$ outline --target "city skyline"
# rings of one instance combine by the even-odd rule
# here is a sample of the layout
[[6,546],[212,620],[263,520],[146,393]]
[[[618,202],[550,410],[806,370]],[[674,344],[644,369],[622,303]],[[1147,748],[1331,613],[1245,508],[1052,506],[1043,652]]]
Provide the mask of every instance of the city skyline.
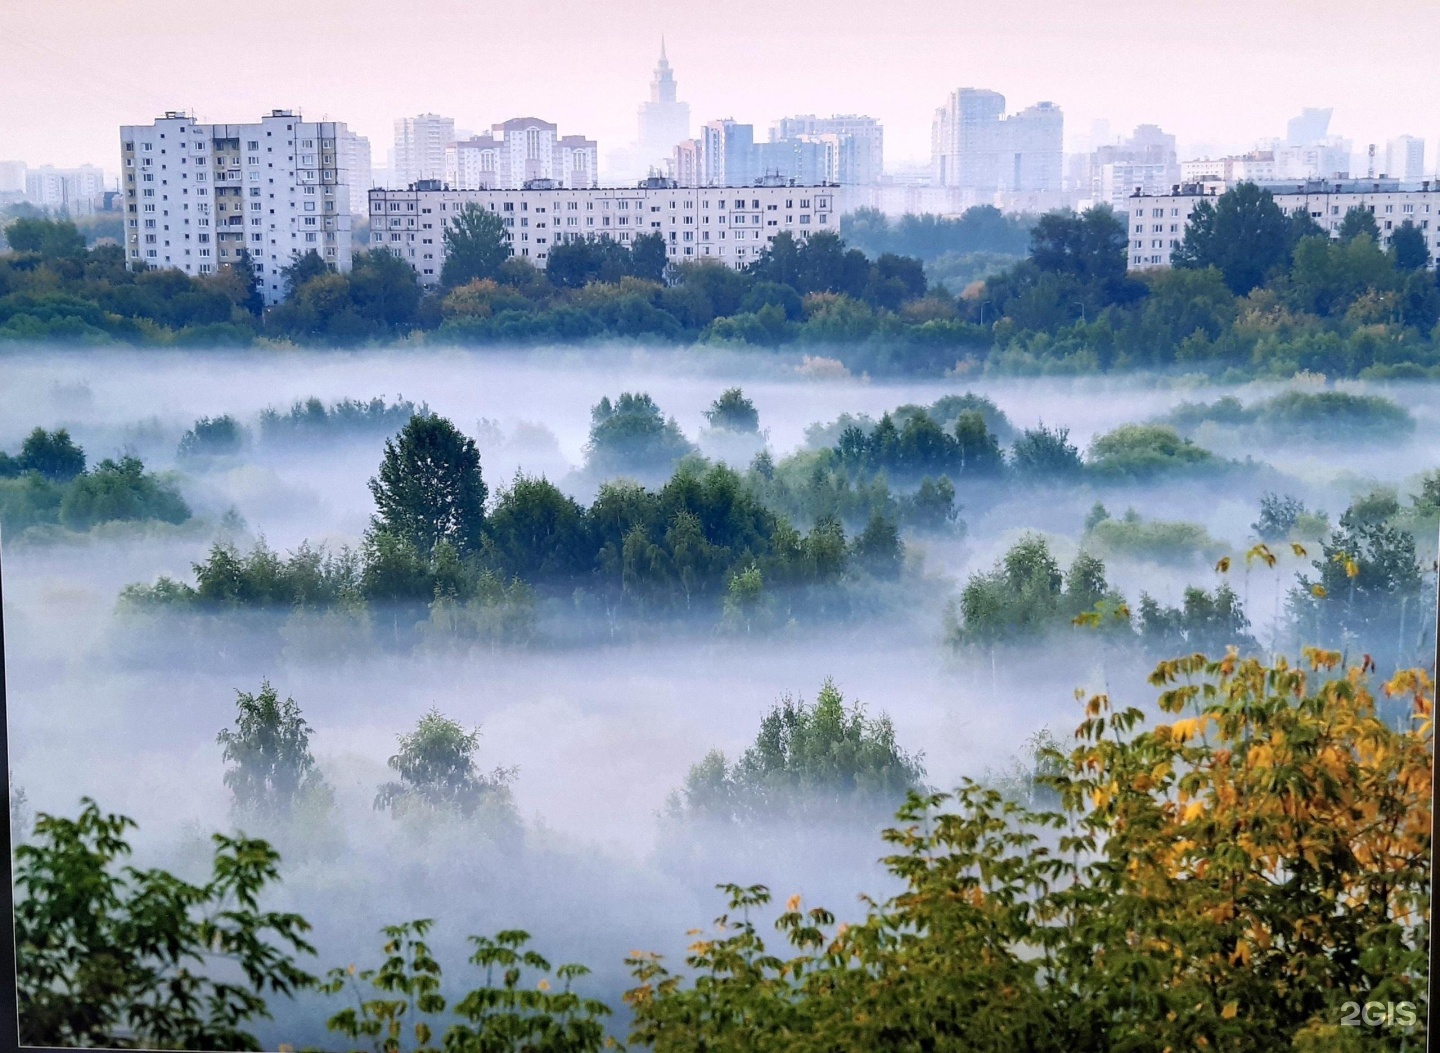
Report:
[[[127,20],[76,16],[87,3],[9,9],[0,26],[10,45],[10,76],[0,88],[0,154],[37,164],[113,166],[113,127],[178,108],[193,110],[201,120],[228,121],[277,107],[299,108],[308,119],[342,120],[373,143],[384,143],[397,116],[427,112],[453,115],[459,127],[486,127],[500,114],[541,114],[562,126],[583,128],[607,150],[634,141],[636,103],[645,97],[662,33],[695,124],[727,116],[762,127],[789,113],[868,113],[886,126],[887,169],[927,162],[931,119],[938,102],[961,86],[987,87],[1023,106],[1050,99],[1066,112],[1067,137],[1101,119],[1118,132],[1154,123],[1179,137],[1182,155],[1240,150],[1283,131],[1287,120],[1306,106],[1334,106],[1334,131],[1362,146],[1406,134],[1424,138],[1434,159],[1436,76],[1426,64],[1393,62],[1396,39],[1420,48],[1440,35],[1440,24],[1420,0],[1398,0],[1337,35],[1323,28],[1325,3],[1260,2],[1218,20],[1187,0],[1160,12],[1129,3],[1077,6],[1056,13],[1033,0],[1010,6],[1003,25],[980,3],[953,9],[929,0],[903,0],[885,25],[860,27],[840,8],[805,1],[786,12],[794,32],[752,34],[747,27],[773,24],[774,12],[748,1],[727,5],[734,17],[710,18],[648,2],[627,5],[628,18],[551,1],[516,11],[475,12],[449,1],[419,4],[430,17],[395,23],[390,10],[369,0],[321,3],[311,16],[335,42],[318,52],[297,33],[294,46],[263,33],[237,44],[243,78],[202,78],[185,56],[204,30],[177,16],[175,0],[140,0]],[[483,66],[458,61],[465,48],[496,35],[535,34],[557,76],[531,76],[522,49],[493,49]],[[116,48],[147,47],[148,78],[119,80],[104,70]],[[1138,72],[1118,78],[1102,54],[1117,47],[1134,50]],[[357,61],[377,28],[384,28],[386,64]],[[1209,64],[1223,64],[1227,73],[1195,90],[1196,73]],[[256,0],[257,21],[284,11],[272,0]],[[742,43],[750,76],[734,77],[735,48]],[[1288,47],[1282,56],[1266,50],[1282,30]],[[417,30],[440,19],[446,33]]]

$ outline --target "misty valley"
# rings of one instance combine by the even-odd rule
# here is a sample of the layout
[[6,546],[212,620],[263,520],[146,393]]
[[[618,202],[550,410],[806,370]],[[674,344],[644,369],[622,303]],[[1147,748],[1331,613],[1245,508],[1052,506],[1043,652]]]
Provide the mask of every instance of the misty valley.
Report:
[[[744,978],[748,1012],[836,1014],[859,1050],[888,1041],[856,1020],[854,975],[904,975],[920,992],[935,961],[901,939],[957,881],[1012,907],[959,926],[975,990],[1012,992],[1016,1022],[1052,1013],[1024,963],[1053,953],[1081,992],[1115,982],[1103,955],[1082,966],[1042,919],[1124,916],[1123,900],[1066,898],[1107,885],[1117,860],[1153,860],[1143,829],[1212,856],[1240,835],[1184,806],[1200,771],[1221,801],[1255,801],[1265,763],[1230,764],[1252,741],[1315,743],[1317,772],[1351,754],[1387,774],[1365,791],[1402,822],[1429,749],[1412,731],[1434,694],[1421,672],[1433,657],[1440,498],[1440,385],[1425,380],[1294,378],[1222,384],[1200,375],[873,378],[826,357],[720,346],[607,345],[474,350],[421,345],[380,350],[13,350],[0,359],[0,500],[14,837],[22,894],[109,845],[109,860],[180,875],[199,910],[256,894],[276,957],[257,952],[240,924],[190,935],[230,950],[220,971],[267,992],[225,1026],[153,1033],[221,1045],[371,1043],[390,1026],[366,984],[430,1016],[458,1050],[501,1018],[554,1020],[553,1049],[597,1049],[604,1036],[679,1050],[666,1036],[724,1013],[692,976]],[[1046,1048],[1042,1034],[987,1026],[983,1048]],[[1144,927],[1128,916],[1076,938],[1092,946]],[[1419,895],[1428,866],[1406,856],[1395,887]],[[1204,911],[1177,898],[1156,909],[1156,940],[1168,917]],[[818,992],[801,1008],[786,994],[809,973]],[[36,895],[18,924],[55,924]],[[998,963],[990,941],[1036,948]],[[703,941],[685,932],[725,911]]]

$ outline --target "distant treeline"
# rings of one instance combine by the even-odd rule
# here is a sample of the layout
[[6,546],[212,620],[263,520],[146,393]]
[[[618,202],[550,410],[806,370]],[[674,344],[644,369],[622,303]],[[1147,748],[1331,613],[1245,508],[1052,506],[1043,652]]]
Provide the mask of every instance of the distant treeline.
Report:
[[[1393,493],[1380,491],[1357,498],[1340,517],[1338,527],[1315,540],[1304,536],[1303,505],[1268,494],[1255,529],[1261,539],[1238,562],[1224,557],[1214,567],[1222,578],[1237,574],[1263,574],[1279,596],[1282,583],[1289,581],[1280,622],[1272,626],[1271,645],[1281,650],[1303,639],[1359,649],[1391,667],[1424,660],[1435,635],[1434,582],[1417,556],[1416,527],[1432,533],[1440,521],[1440,472],[1431,472],[1406,508]],[[1241,597],[1225,579],[1213,591],[1197,586],[1186,587],[1180,607],[1167,607],[1143,592],[1134,608],[1106,578],[1105,565],[1094,551],[1104,543],[1108,523],[1123,528],[1111,533],[1113,543],[1126,544],[1125,530],[1146,526],[1135,516],[1116,522],[1097,505],[1078,555],[1063,572],[1044,537],[1027,533],[988,571],[972,574],[949,613],[947,638],[953,647],[1014,647],[1059,631],[1093,630],[1116,642],[1135,641],[1159,653],[1237,648],[1251,654],[1259,649]],[[1174,537],[1186,524],[1164,524],[1169,530],[1130,540],[1194,548],[1199,540]]]
[[[1440,291],[1422,232],[1407,222],[1382,238],[1369,212],[1352,212],[1335,242],[1304,212],[1286,217],[1267,191],[1246,183],[1198,209],[1170,268],[1127,274],[1129,236],[1125,221],[1102,205],[1081,215],[1055,211],[1029,222],[973,209],[955,220],[912,216],[893,225],[869,211],[848,217],[844,230],[866,252],[827,232],[799,241],[783,232],[742,272],[709,262],[668,264],[658,236],[645,236],[628,246],[592,239],[552,246],[546,272],[511,257],[498,218],[475,208],[445,230],[446,260],[438,292],[423,291],[411,267],[382,249],[356,253],[350,273],[336,274],[312,251],[285,268],[286,302],[263,311],[249,257],[194,280],[174,271],[130,272],[118,245],[87,249],[78,231],[62,221],[19,219],[6,232],[13,252],[0,259],[0,340],[244,345],[258,339],[327,345],[385,342],[422,333],[439,342],[478,345],[629,339],[828,351],[851,369],[893,373],[1086,373],[1135,368],[1175,368],[1221,375],[1288,376],[1303,370],[1345,376],[1420,377],[1439,371]],[[931,253],[948,245],[976,245],[975,251],[1003,255],[1028,237],[1028,254],[997,271],[997,260]],[[926,275],[926,259],[951,287],[968,283],[959,297]]]
[[81,533],[105,523],[146,521],[178,524],[190,519],[190,510],[171,482],[145,470],[140,458],[132,456],[104,460],[88,470],[84,450],[76,445],[64,428],[49,432],[37,427],[25,440],[15,456],[0,450],[0,527],[9,536],[33,527],[60,527]]
[[587,509],[546,480],[517,476],[490,505],[476,445],[442,417],[414,416],[395,440],[388,440],[379,473],[369,484],[378,509],[360,551],[327,552],[305,546],[284,558],[259,543],[248,553],[222,541],[195,568],[194,585],[161,578],[156,584],[126,589],[126,601],[137,607],[182,607],[218,611],[254,608],[332,610],[365,619],[370,606],[383,607],[397,633],[440,631],[487,640],[524,638],[531,631],[536,598],[559,597],[598,616],[674,614],[721,621],[738,632],[813,612],[845,614],[851,605],[848,584],[898,576],[904,551],[895,524],[877,513],[853,539],[835,518],[826,518],[803,533],[764,505],[738,473],[726,467],[684,462],[665,484],[653,490],[628,481],[607,482]]

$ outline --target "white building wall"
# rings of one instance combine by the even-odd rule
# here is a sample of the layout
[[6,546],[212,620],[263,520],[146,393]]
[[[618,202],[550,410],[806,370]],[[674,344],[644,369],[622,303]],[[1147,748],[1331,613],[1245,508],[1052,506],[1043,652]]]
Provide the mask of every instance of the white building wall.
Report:
[[1409,182],[1417,182],[1424,178],[1425,140],[1413,136],[1403,135],[1391,140],[1387,144],[1385,173],[1391,178]]
[[281,269],[312,248],[338,271],[348,271],[351,263],[350,185],[342,151],[348,128],[341,122],[306,122],[290,111],[277,110],[253,124],[199,124],[183,113],[169,113],[149,125],[121,126],[121,182],[127,263],[133,267],[173,268],[198,277],[237,260],[241,249],[247,250],[259,272],[265,301],[273,304],[284,297]]
[[[1384,246],[1395,228],[1410,220],[1423,234],[1432,254],[1431,267],[1440,256],[1440,187],[1422,183],[1422,187],[1403,189],[1395,183],[1345,183],[1321,188],[1269,187],[1278,206],[1288,215],[1302,208],[1333,238],[1337,238],[1345,215],[1353,207],[1365,208],[1373,213]],[[1171,265],[1172,254],[1182,242],[1192,213],[1202,200],[1213,203],[1227,188],[1221,184],[1206,184],[1198,186],[1184,185],[1179,193],[1132,197],[1128,203],[1129,250],[1127,260],[1130,270],[1142,270]]]
[[456,140],[454,119],[434,114],[423,114],[415,117],[396,119],[394,126],[394,156],[391,167],[390,179],[398,185],[405,186],[422,179],[440,179],[444,177],[446,147]]
[[26,190],[26,179],[28,167],[25,161],[0,161],[0,193],[24,194]]
[[504,219],[514,256],[543,268],[554,244],[589,237],[612,239],[627,245],[637,237],[659,233],[665,240],[671,262],[715,261],[737,269],[752,263],[776,235],[787,230],[800,239],[818,231],[838,232],[840,210],[835,187],[662,187],[461,190],[450,189],[370,191],[371,248],[385,247],[410,264],[426,287],[438,284],[444,260],[443,231],[447,222],[469,203],[497,213]]

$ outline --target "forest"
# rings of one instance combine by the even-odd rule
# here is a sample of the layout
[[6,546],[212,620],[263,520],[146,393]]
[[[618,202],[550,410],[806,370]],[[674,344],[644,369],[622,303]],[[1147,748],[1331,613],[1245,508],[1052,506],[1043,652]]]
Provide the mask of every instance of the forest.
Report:
[[[472,352],[417,344],[400,348],[14,349],[0,392],[0,482],[22,1019],[29,1039],[59,1045],[367,1050],[1048,1049],[1408,1049],[1422,1039],[1436,537],[1440,532],[1439,396],[1426,381],[1320,379],[1210,383],[1199,377],[868,379],[729,350],[634,346]],[[1397,1006],[1391,1025],[1362,1032],[1345,1024],[1349,1001]]]
[[[762,448],[743,471],[706,459],[648,394],[627,392],[594,404],[583,472],[598,486],[593,503],[582,504],[544,476],[517,475],[491,496],[477,443],[449,420],[405,403],[343,401],[331,412],[315,399],[286,418],[269,409],[260,414],[261,433],[277,432],[280,420],[345,421],[352,428],[409,414],[368,483],[375,510],[359,548],[304,544],[284,555],[259,538],[248,551],[226,538],[193,566],[193,583],[165,576],[124,589],[121,606],[135,613],[217,615],[264,610],[303,620],[322,613],[335,629],[404,646],[451,638],[489,644],[539,644],[563,619],[589,617],[613,631],[676,622],[739,634],[876,619],[937,584],[922,563],[925,538],[964,537],[957,493],[978,507],[1014,493],[1041,495],[1085,486],[1096,493],[1165,479],[1220,486],[1275,482],[1264,466],[1217,456],[1163,423],[1125,424],[1095,438],[1083,455],[1063,428],[1015,429],[994,402],[973,393],[897,408],[875,420],[849,415],[810,428],[811,446],[777,462]],[[1440,471],[1430,471],[1408,499],[1380,490],[1358,495],[1333,526],[1294,497],[1271,490],[1261,493],[1248,547],[1235,553],[1194,524],[1143,519],[1132,507],[1117,519],[1097,500],[1085,520],[1081,549],[1063,570],[1042,534],[1023,534],[989,570],[972,572],[944,616],[949,646],[1024,646],[1051,633],[1098,630],[1158,655],[1173,649],[1262,651],[1230,571],[1270,575],[1278,599],[1286,575],[1285,623],[1267,642],[1357,643],[1397,665],[1423,654],[1434,620],[1424,613],[1424,569],[1416,542],[1440,528]],[[1293,392],[1221,414],[1222,418],[1303,429],[1313,417],[1362,436],[1405,434],[1412,423],[1404,408],[1377,396]],[[1106,580],[1106,557],[1213,566],[1215,585],[1191,581],[1180,605],[1167,607],[1143,592],[1131,602]],[[180,439],[179,456],[192,458],[236,452],[243,426],[229,417],[202,419]],[[705,413],[714,431],[757,437],[760,415],[741,388],[730,388]],[[10,464],[25,465],[45,456],[84,464],[67,435],[36,430]],[[62,523],[141,514],[131,502],[59,504]],[[1186,402],[1169,416],[1187,422],[1209,411]],[[57,485],[33,468],[18,486]],[[7,521],[23,527],[33,511],[20,504]],[[108,462],[89,475],[88,480],[121,470]],[[164,505],[143,514],[162,520],[175,511]],[[146,481],[134,459],[132,487]],[[1281,556],[1310,570],[1281,569]]]
[[349,273],[333,274],[316,254],[298,257],[285,269],[286,300],[265,310],[249,260],[194,279],[173,271],[130,271],[118,245],[85,246],[85,239],[66,221],[18,218],[6,230],[11,252],[0,258],[0,341],[55,341],[124,346],[384,346],[399,341],[487,347],[613,342],[674,343],[832,357],[856,374],[929,376],[1084,375],[1133,370],[1170,370],[1219,378],[1284,377],[1300,372],[1379,379],[1432,377],[1439,368],[1440,289],[1422,233],[1408,222],[1383,241],[1372,215],[1355,209],[1332,240],[1307,215],[1285,216],[1267,190],[1243,183],[1198,211],[1170,268],[1128,274],[1126,223],[1106,207],[1016,220],[982,208],[953,219],[908,216],[894,224],[869,211],[846,216],[841,235],[823,233],[799,242],[784,233],[741,272],[703,263],[667,264],[660,241],[644,237],[629,247],[590,239],[554,247],[543,273],[510,256],[501,228],[476,209],[445,230],[447,261],[438,290],[422,290],[412,269],[381,249],[357,251]]

